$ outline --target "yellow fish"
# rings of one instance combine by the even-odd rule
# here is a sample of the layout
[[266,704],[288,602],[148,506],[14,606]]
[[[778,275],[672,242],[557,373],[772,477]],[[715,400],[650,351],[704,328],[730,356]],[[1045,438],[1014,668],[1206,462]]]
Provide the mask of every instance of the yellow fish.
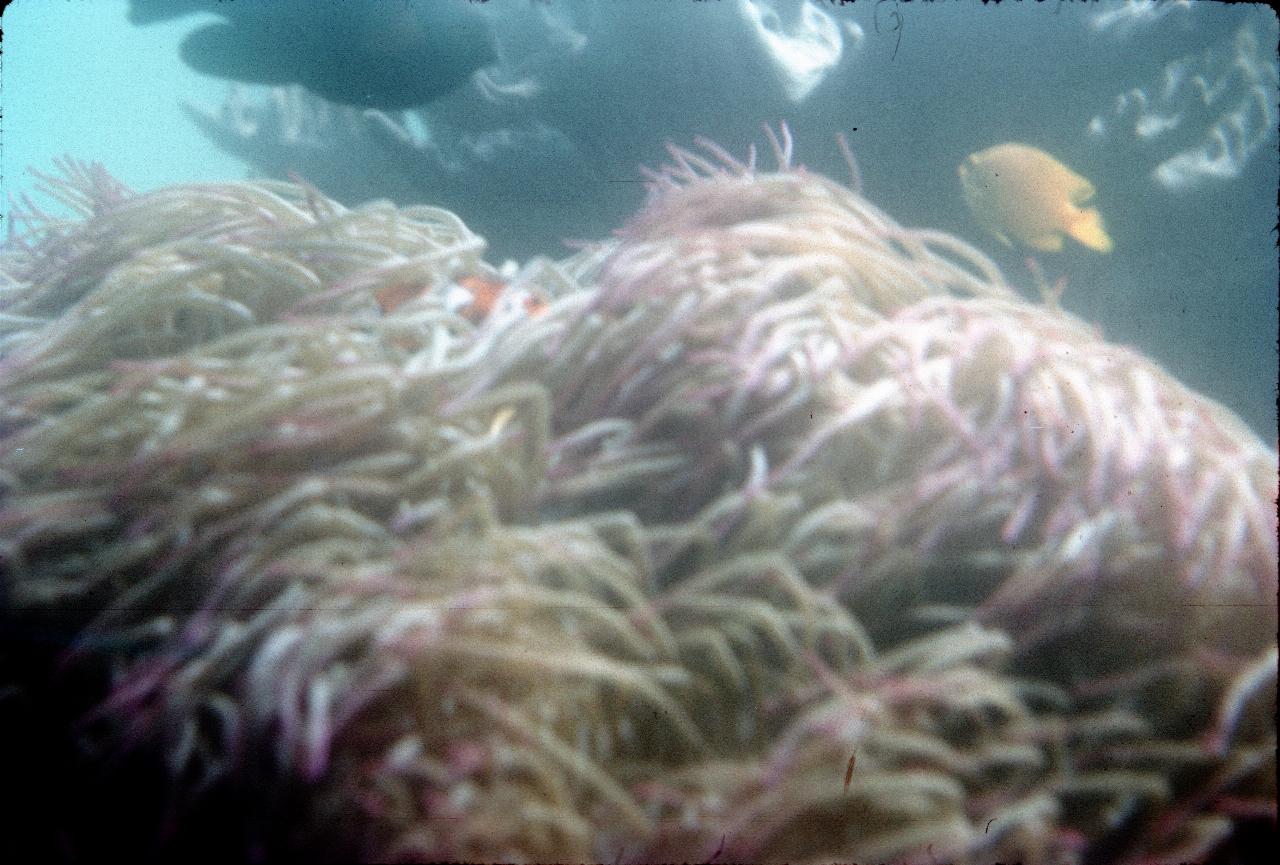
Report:
[[1064,233],[1092,250],[1107,254],[1114,244],[1105,230],[1101,216],[1095,208],[1082,206],[1093,198],[1095,190],[1091,183],[1042,150],[1024,144],[1004,143],[970,155],[957,169],[968,206],[980,222],[1003,242],[1012,246],[1011,238],[1039,251],[1060,251]]

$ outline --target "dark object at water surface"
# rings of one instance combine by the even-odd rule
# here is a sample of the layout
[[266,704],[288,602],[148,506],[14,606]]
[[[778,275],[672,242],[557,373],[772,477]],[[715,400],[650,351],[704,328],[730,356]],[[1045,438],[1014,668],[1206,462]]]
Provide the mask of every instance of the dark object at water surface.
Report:
[[242,0],[232,3],[209,0],[131,0],[129,18],[134,24],[147,24],[201,11],[214,12],[225,20],[200,26],[185,38],[180,49],[183,60],[198,72],[242,82],[271,85],[297,83],[333,102],[390,110],[428,104],[464,83],[471,74],[495,58],[492,40],[482,18],[462,3],[345,3],[328,0]]

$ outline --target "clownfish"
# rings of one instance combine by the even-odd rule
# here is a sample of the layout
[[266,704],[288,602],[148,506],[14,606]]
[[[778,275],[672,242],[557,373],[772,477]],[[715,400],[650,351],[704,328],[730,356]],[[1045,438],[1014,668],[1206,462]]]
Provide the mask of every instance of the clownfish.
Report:
[[958,168],[959,179],[969,208],[980,223],[1004,243],[1012,246],[1014,240],[1039,251],[1058,251],[1062,249],[1064,235],[1097,252],[1110,252],[1114,244],[1106,232],[1101,215],[1095,208],[1084,206],[1094,197],[1095,189],[1091,183],[1042,150],[1024,144],[1004,143],[970,155]]
[[374,291],[374,297],[383,313],[391,313],[395,311],[406,303],[426,293],[430,289],[416,281],[392,283],[381,287]]
[[[456,279],[456,285],[463,290],[463,294],[454,297],[458,306],[457,311],[471,321],[477,323],[489,317],[509,287],[508,283],[500,279],[477,275],[471,275]],[[521,301],[524,311],[530,315],[539,315],[547,308],[547,301],[534,293],[526,293]]]
[[[473,274],[457,278],[445,293],[445,302],[448,307],[474,323],[479,323],[491,314],[508,288],[508,283],[500,278]],[[390,313],[407,303],[429,292],[431,288],[415,282],[391,283],[375,291],[374,295],[383,313]],[[528,315],[540,315],[547,307],[547,300],[535,294],[528,292],[521,302],[525,311]]]

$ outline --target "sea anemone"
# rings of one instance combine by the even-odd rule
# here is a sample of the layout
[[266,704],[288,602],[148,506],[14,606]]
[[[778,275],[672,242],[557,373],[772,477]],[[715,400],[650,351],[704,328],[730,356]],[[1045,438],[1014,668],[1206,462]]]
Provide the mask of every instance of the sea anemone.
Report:
[[[1066,313],[1025,302],[982,254],[941,233],[901,227],[854,191],[796,166],[784,127],[769,171],[704,142],[652,176],[650,202],[615,238],[559,263],[535,258],[510,280],[552,299],[537,317],[513,303],[477,323],[450,312],[442,296],[451,279],[482,266],[484,243],[447,211],[376,204],[349,211],[301,184],[255,183],[176,187],[133,196],[78,164],[48,188],[82,207],[80,222],[35,217],[5,251],[0,379],[0,563],[9,633],[67,636],[25,643],[5,670],[9,692],[46,707],[53,682],[87,682],[83,699],[49,708],[80,754],[58,786],[94,777],[76,808],[99,809],[138,771],[160,792],[130,812],[135,856],[196,850],[210,838],[245,855],[354,856],[365,860],[650,861],[654,859],[1137,862],[1205,856],[1245,821],[1275,818],[1276,455],[1225,410]],[[111,846],[92,817],[64,812],[42,821],[78,856]],[[387,315],[375,300],[380,289],[408,279],[427,290]]]

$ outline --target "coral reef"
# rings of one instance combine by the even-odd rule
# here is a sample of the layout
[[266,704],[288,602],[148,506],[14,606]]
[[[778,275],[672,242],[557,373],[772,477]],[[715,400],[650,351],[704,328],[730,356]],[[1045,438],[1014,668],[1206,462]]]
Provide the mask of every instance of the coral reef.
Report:
[[[160,804],[136,814],[144,857],[212,835],[255,855],[408,860],[1132,862],[1175,861],[1209,854],[1239,827],[1275,815],[1276,455],[1224,409],[1066,313],[1025,302],[982,255],[943,233],[903,228],[852,190],[794,165],[785,127],[768,171],[703,142],[651,176],[649,204],[616,237],[560,262],[534,258],[510,278],[552,299],[543,315],[509,302],[478,324],[449,311],[442,297],[451,281],[483,269],[484,241],[446,210],[375,203],[349,211],[302,185],[257,183],[178,187],[133,196],[97,169],[70,163],[46,188],[82,212],[77,222],[35,213],[0,258],[0,556],[6,632],[10,655],[45,662],[3,666],[8,705],[55,682],[89,681],[82,712],[63,719],[110,799],[130,761],[151,767]],[[93,856],[105,841],[73,814],[59,814],[62,849]],[[398,283],[423,287],[420,297],[383,315],[375,293]]]

